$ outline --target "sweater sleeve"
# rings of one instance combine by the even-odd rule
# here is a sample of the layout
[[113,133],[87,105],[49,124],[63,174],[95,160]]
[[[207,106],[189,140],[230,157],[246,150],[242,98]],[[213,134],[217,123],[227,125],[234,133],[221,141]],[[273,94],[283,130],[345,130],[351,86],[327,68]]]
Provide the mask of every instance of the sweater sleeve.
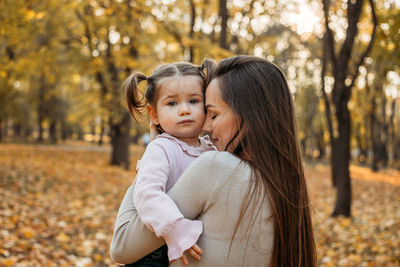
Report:
[[217,161],[219,161],[219,155],[224,152],[210,151],[204,153],[189,166],[180,177],[176,184],[172,187],[168,194],[175,203],[181,212],[189,219],[195,219],[203,212],[208,201],[211,199],[219,184],[221,179],[221,172],[220,174],[221,166]]
[[127,191],[120,206],[114,227],[114,232],[110,247],[110,253],[111,257],[116,263],[127,264],[135,262],[160,247],[166,242],[161,238],[157,238],[154,233],[149,230],[142,222],[139,217],[133,201],[133,196],[134,186],[130,186]]
[[[118,263],[127,264],[135,262],[163,245],[165,240],[158,238],[143,224],[138,215],[133,199],[133,185],[128,190],[121,204],[116,220],[114,228],[114,232],[110,248],[111,258]],[[208,200],[215,190],[215,183],[219,175],[215,168],[216,166],[210,162],[215,152],[206,152],[197,159],[188,167],[174,186],[168,193],[186,218],[190,220],[196,219],[202,212]],[[179,227],[174,227],[170,233],[173,234],[175,230],[179,232]],[[164,238],[168,240],[171,236],[167,234]]]
[[[140,162],[134,194],[134,201],[139,215],[144,224],[155,233],[157,237],[164,237],[168,247],[168,252],[169,260],[173,260],[181,257],[184,251],[194,245],[197,241],[202,231],[202,222],[185,219],[183,215],[169,196],[165,192],[169,174],[170,162],[177,159],[169,158],[161,143],[152,142],[146,150]],[[170,157],[173,157],[174,153],[169,153]]]

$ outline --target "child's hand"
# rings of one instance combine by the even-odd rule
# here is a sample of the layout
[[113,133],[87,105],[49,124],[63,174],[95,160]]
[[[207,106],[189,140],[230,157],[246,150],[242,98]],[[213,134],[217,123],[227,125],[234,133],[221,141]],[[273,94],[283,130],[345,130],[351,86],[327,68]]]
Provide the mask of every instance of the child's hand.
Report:
[[[180,258],[182,262],[184,265],[188,265],[189,263],[186,256],[185,257],[185,252],[189,253],[192,257],[198,260],[200,260],[201,259],[202,251],[200,247],[196,244],[192,246],[192,247],[185,251],[181,258]],[[173,260],[172,262],[174,262]]]

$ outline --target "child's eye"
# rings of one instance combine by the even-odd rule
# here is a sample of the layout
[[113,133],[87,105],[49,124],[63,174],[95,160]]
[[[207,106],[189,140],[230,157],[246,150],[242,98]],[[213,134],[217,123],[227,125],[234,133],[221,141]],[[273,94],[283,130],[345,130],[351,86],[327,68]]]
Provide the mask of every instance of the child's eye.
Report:
[[166,104],[169,106],[176,106],[177,104],[177,102],[175,101],[171,101]]
[[189,103],[194,104],[199,103],[199,100],[195,99],[193,99],[189,101],[191,102]]

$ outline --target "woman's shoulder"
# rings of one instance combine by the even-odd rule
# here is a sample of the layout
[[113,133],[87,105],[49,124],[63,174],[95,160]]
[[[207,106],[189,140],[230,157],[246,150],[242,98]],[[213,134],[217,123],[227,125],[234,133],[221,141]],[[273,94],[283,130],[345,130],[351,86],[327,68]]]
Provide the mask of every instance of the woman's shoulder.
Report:
[[213,151],[208,151],[204,153],[200,156],[200,158],[204,158],[210,160],[210,159],[215,160],[221,160],[236,161],[240,161],[240,158],[228,152],[224,151],[219,151],[211,150]]
[[207,170],[212,170],[219,169],[226,170],[231,169],[235,169],[240,165],[248,166],[247,165],[246,163],[241,161],[241,159],[230,153],[225,151],[208,151],[204,153],[200,156],[200,157],[193,162],[193,164],[195,164]]

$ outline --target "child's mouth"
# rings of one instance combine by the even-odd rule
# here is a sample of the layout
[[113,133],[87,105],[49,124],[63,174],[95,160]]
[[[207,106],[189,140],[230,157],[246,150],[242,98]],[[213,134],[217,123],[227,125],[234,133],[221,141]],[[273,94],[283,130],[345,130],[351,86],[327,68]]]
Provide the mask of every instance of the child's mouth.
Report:
[[178,123],[180,124],[184,124],[190,123],[194,122],[191,120],[184,120],[180,122]]

